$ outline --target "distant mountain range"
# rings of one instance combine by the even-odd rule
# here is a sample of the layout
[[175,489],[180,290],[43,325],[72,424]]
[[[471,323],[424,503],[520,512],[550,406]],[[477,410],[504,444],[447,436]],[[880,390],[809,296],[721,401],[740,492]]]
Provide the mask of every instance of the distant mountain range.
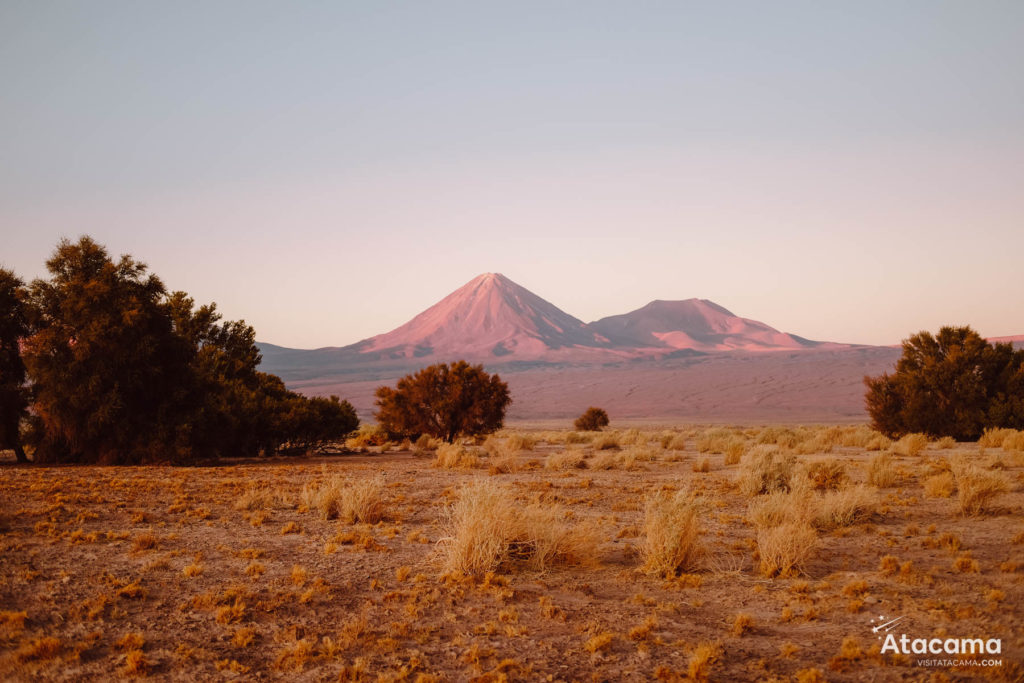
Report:
[[268,366],[283,364],[291,367],[304,360],[314,366],[328,365],[403,364],[411,361],[418,365],[463,358],[491,363],[525,362],[586,363],[665,358],[720,351],[761,352],[847,347],[841,344],[813,341],[778,330],[762,322],[743,318],[708,300],[656,301],[634,311],[586,324],[499,273],[483,273],[395,330],[343,347],[331,347],[306,351],[260,344]]
[[[872,346],[813,341],[734,314],[709,300],[654,301],[635,311],[585,323],[500,274],[490,273],[477,277],[398,328],[348,346],[303,350],[259,343],[264,358],[261,369],[281,376],[290,388],[312,395],[336,394],[351,400],[364,420],[373,416],[375,388],[424,365],[461,359],[482,363],[510,383],[513,399],[509,417],[514,420],[563,420],[577,415],[589,405],[601,405],[615,418],[662,418],[687,421],[804,422],[865,421],[863,377],[891,370],[901,352],[899,346]],[[1020,343],[1021,337],[1000,339]]]

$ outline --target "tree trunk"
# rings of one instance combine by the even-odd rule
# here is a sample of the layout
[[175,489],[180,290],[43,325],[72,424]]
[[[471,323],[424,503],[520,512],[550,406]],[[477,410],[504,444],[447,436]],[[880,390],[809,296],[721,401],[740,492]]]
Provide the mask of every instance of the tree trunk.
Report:
[[29,461],[25,452],[23,448],[20,443],[16,443],[12,446],[16,456],[17,463],[28,463]]

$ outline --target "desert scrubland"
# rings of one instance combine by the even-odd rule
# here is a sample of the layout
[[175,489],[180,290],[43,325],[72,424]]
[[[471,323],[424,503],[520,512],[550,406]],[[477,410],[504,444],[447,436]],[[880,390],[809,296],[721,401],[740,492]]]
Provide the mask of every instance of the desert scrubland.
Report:
[[[367,428],[339,454],[233,462],[211,467],[0,467],[0,671],[5,678],[70,680],[142,676],[159,678],[424,681],[755,680],[759,681],[1020,680],[1024,615],[1024,432],[991,431],[977,444],[910,436],[896,442],[857,425],[806,427],[675,426],[589,433],[509,429],[482,440],[447,446],[423,437],[417,444],[376,443],[377,435]],[[997,665],[919,666],[916,656],[880,652],[884,641],[871,630],[880,618],[904,618],[898,631],[916,638],[1000,638]]]

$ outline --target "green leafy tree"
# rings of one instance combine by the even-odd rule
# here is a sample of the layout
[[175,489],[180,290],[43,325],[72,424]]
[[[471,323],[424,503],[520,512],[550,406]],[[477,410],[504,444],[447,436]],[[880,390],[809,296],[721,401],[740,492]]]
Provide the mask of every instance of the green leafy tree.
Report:
[[1024,351],[1015,351],[1010,344],[991,344],[969,327],[943,327],[936,336],[923,331],[904,340],[902,356],[897,363],[895,372],[864,380],[867,387],[865,403],[875,429],[891,437],[913,432],[921,432],[934,437],[951,436],[959,440],[976,440],[987,427],[1024,428]]
[[0,449],[10,449],[14,451],[18,462],[27,462],[27,457],[21,443],[20,432],[21,423],[26,416],[29,403],[29,391],[26,385],[26,371],[21,352],[21,343],[29,334],[29,312],[27,304],[27,292],[22,281],[11,271],[0,268]]
[[52,279],[32,283],[31,299],[35,330],[25,343],[25,363],[35,391],[36,461],[132,463],[151,461],[179,462],[274,453],[286,444],[309,446],[344,437],[359,425],[350,404],[334,399],[310,399],[287,390],[278,377],[257,371],[261,358],[255,343],[255,331],[243,321],[222,322],[214,303],[198,307],[183,291],[168,295],[161,281],[127,255],[114,262],[103,247],[85,236],[76,243],[62,241],[47,265]]
[[578,418],[574,421],[574,428],[579,431],[599,431],[609,424],[609,418],[606,411],[598,407],[591,406]]
[[502,426],[506,409],[511,401],[508,386],[497,374],[489,375],[481,365],[470,366],[465,360],[452,363],[431,365],[400,379],[395,388],[383,386],[376,390],[377,421],[388,433],[416,439],[424,433],[451,443],[459,436],[472,436],[494,432]]
[[126,255],[114,262],[103,247],[86,236],[75,243],[63,239],[47,264],[52,279],[32,282],[31,293],[37,331],[26,341],[24,359],[35,388],[35,407],[42,429],[35,457],[40,462],[138,462],[144,460],[173,458],[184,436],[176,431],[173,419],[181,394],[180,379],[188,374],[189,347],[174,333],[162,282],[143,265]]
[[356,413],[349,402],[340,400],[337,396],[308,398],[293,393],[289,401],[290,408],[284,417],[285,426],[283,430],[289,446],[298,451],[306,451],[320,447],[329,442],[339,440],[354,431],[360,425]]

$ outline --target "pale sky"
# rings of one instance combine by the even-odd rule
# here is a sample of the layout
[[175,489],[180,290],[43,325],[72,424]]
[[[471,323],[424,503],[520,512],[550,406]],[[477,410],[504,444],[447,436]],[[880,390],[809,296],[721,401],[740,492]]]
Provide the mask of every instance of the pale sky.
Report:
[[1020,2],[509,2],[63,2],[3,0],[0,11],[0,263],[27,278],[39,276],[58,239],[85,234],[148,263],[168,284],[255,326],[259,340],[294,347],[342,346],[396,327],[481,272],[500,272],[584,321],[633,310],[654,299],[704,298],[788,332],[819,340],[885,344],[946,324],[970,324],[986,336],[1024,334],[1024,3]]

